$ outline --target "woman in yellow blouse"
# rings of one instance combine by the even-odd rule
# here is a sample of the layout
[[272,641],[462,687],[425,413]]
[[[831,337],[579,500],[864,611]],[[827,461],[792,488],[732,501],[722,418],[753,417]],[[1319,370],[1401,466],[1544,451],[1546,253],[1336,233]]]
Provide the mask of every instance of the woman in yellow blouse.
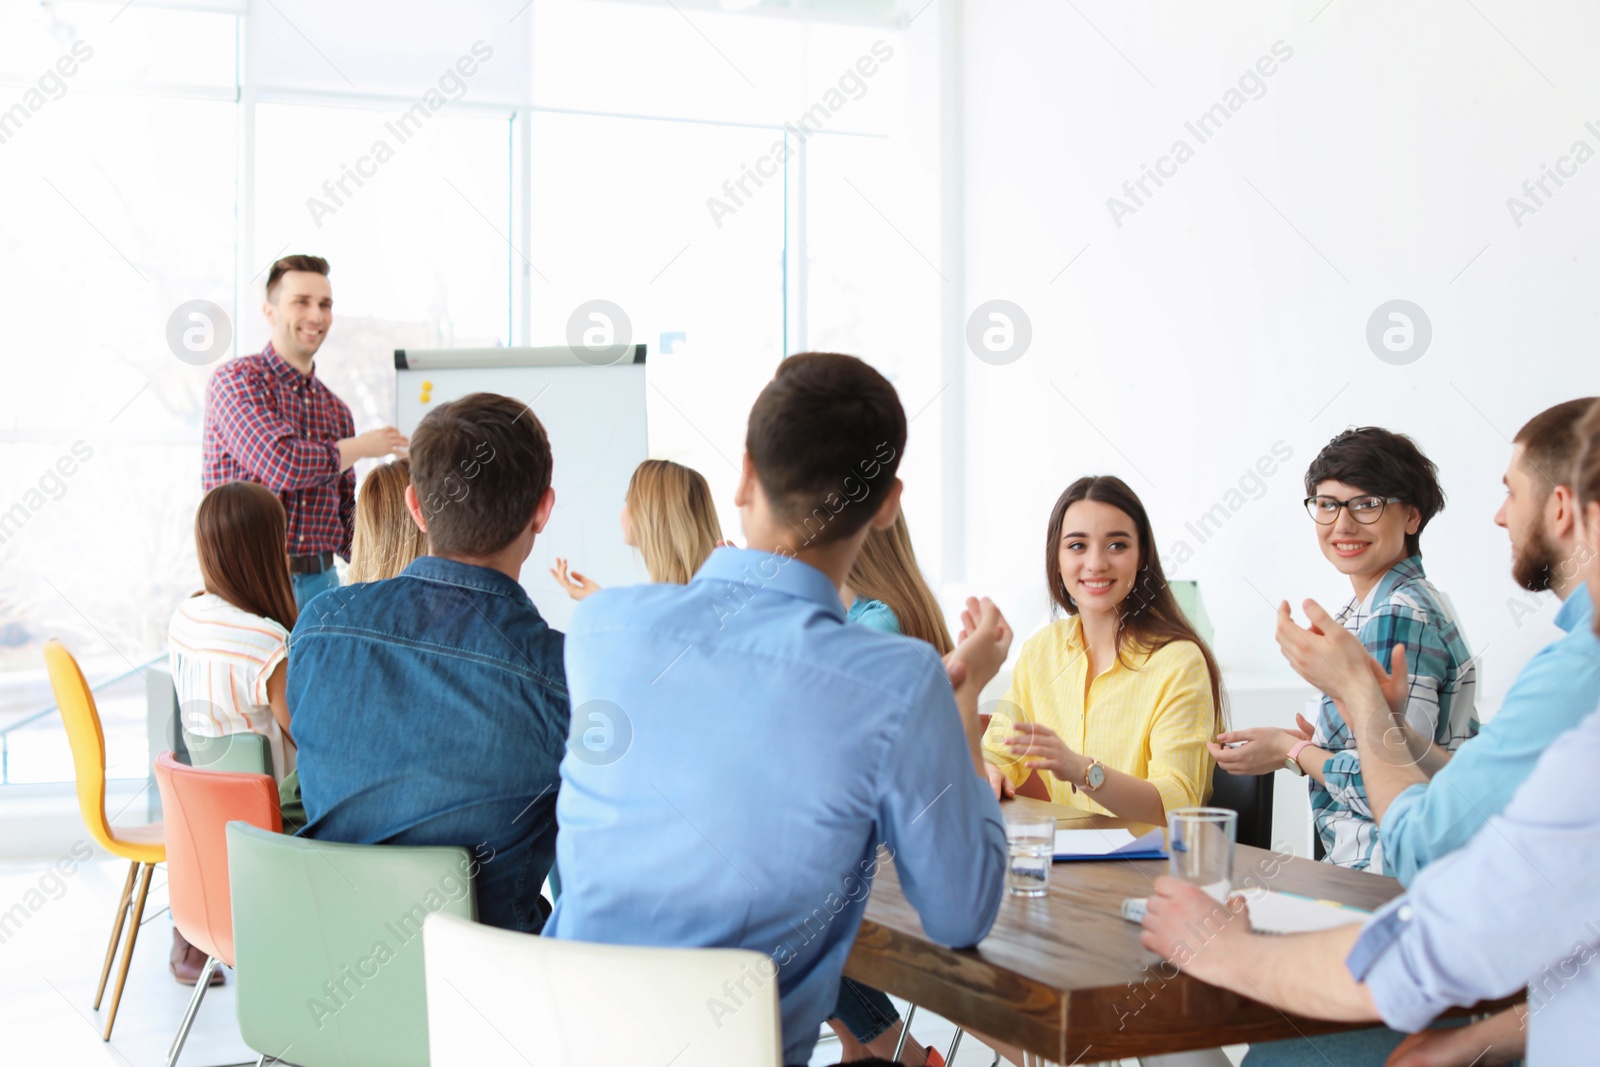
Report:
[[998,795],[1009,796],[1037,769],[1053,802],[1164,826],[1168,809],[1202,804],[1208,799],[1213,763],[1206,744],[1223,727],[1220,675],[1211,652],[1178,607],[1159,563],[1147,514],[1136,494],[1116,476],[1097,476],[1078,479],[1064,491],[1052,510],[1047,534],[1046,575],[1053,603],[1068,614],[1032,636],[1022,647],[1009,689],[989,725],[984,744],[989,777]]

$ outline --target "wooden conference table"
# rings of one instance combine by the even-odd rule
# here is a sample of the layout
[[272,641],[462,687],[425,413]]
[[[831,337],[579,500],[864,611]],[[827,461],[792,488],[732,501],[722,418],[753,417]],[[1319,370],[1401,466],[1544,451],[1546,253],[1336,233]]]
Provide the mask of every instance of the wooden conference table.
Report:
[[[890,862],[877,872],[864,919],[844,972],[850,977],[908,1000],[967,1028],[1016,1045],[1056,1063],[1069,1064],[1289,1038],[1360,1028],[1297,1017],[1182,975],[1139,945],[1139,927],[1120,917],[1124,898],[1148,896],[1155,878],[1166,871],[1165,860],[1055,863],[1047,897],[1006,897],[990,934],[975,949],[953,950],[929,942]],[[1396,880],[1240,845],[1235,854],[1234,886],[1257,884],[1372,911],[1402,892]],[[1062,828],[1124,827],[1138,834],[1150,827],[1019,797],[1005,806],[1055,813]]]

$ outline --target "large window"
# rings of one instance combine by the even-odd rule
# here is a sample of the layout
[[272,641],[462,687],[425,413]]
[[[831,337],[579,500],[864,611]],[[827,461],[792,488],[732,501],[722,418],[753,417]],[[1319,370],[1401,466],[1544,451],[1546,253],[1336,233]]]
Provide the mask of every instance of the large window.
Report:
[[[233,293],[237,106],[233,101],[235,20],[231,15],[158,10],[67,3],[4,6],[0,27],[0,276],[8,330],[0,404],[0,731],[52,703],[40,653],[44,640],[57,636],[78,654],[91,680],[132,672],[161,651],[172,606],[196,588],[190,526],[198,497],[199,433],[205,370],[176,360],[166,342],[167,319],[185,301],[205,298],[231,308]],[[141,681],[136,674],[103,696],[111,774],[138,777],[148,773]],[[71,767],[58,718],[48,716],[5,737],[6,781],[70,779]]]
[[748,200],[718,227],[705,202],[774,143],[772,131],[668,121],[539,113],[534,119],[534,260],[539,272],[533,290],[534,343],[563,343],[570,316],[585,302],[600,298],[615,303],[627,316],[634,339],[649,345],[647,405],[651,454],[695,467],[710,481],[726,533],[739,529],[732,503],[748,405],[784,353],[784,187],[781,173]]
[[[258,351],[267,335],[260,309],[266,267],[286,252],[315,252],[331,260],[336,320],[317,367],[366,430],[394,418],[394,348],[562,343],[578,306],[599,298],[623,308],[633,340],[646,342],[651,453],[695,466],[711,480],[729,534],[739,531],[732,498],[748,406],[782,357],[802,345],[861,353],[894,379],[914,422],[907,502],[925,564],[937,560],[937,333],[936,194],[910,158],[905,131],[927,121],[910,49],[882,0],[864,9],[873,19],[723,11],[710,4],[557,0],[389,4],[378,26],[363,6],[188,0],[167,7],[119,2],[0,6],[0,280],[10,327],[0,401],[0,732],[54,703],[42,669],[42,642],[59,636],[79,658],[91,682],[122,677],[100,695],[113,776],[142,777],[148,768],[141,669],[161,659],[173,607],[200,585],[192,546],[204,388],[216,365],[182,361],[169,346],[169,319],[190,300],[216,303],[232,341],[218,358]],[[72,768],[58,717],[48,713],[6,735],[4,783],[67,781]]]
[[[311,251],[331,261],[336,323],[318,357],[318,373],[351,408],[359,430],[385,424],[395,417],[393,350],[408,347],[484,347],[511,344],[513,263],[519,256],[511,246],[511,114],[437,112],[424,120],[399,109],[263,104],[256,108],[254,257],[262,271],[282,254]],[[253,308],[244,311],[243,351],[257,351],[266,340],[266,323]]]

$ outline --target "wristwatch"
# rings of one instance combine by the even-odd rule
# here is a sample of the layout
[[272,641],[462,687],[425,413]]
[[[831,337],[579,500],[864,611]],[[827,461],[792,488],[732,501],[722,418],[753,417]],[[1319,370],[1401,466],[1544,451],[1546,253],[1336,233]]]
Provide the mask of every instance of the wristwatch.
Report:
[[1306,772],[1298,762],[1299,753],[1312,743],[1308,740],[1301,740],[1292,745],[1285,760],[1285,768],[1297,776],[1305,777]]
[[1101,787],[1105,781],[1105,769],[1098,759],[1092,759],[1086,770],[1083,788],[1086,792],[1091,792]]

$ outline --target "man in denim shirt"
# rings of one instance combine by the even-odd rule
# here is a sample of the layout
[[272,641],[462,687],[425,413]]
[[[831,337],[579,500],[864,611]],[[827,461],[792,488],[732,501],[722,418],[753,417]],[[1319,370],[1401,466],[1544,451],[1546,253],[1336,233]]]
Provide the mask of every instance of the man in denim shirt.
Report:
[[570,714],[563,664],[563,635],[547,625],[518,582],[518,574],[553,509],[552,461],[546,432],[532,411],[514,399],[482,392],[435,408],[419,425],[411,441],[412,483],[405,496],[413,518],[428,536],[429,551],[394,579],[331,590],[310,602],[291,634],[287,693],[310,837],[339,842],[463,846],[475,853],[478,918],[485,924],[528,932],[540,931],[550,908],[539,893],[555,857],[555,803]]

